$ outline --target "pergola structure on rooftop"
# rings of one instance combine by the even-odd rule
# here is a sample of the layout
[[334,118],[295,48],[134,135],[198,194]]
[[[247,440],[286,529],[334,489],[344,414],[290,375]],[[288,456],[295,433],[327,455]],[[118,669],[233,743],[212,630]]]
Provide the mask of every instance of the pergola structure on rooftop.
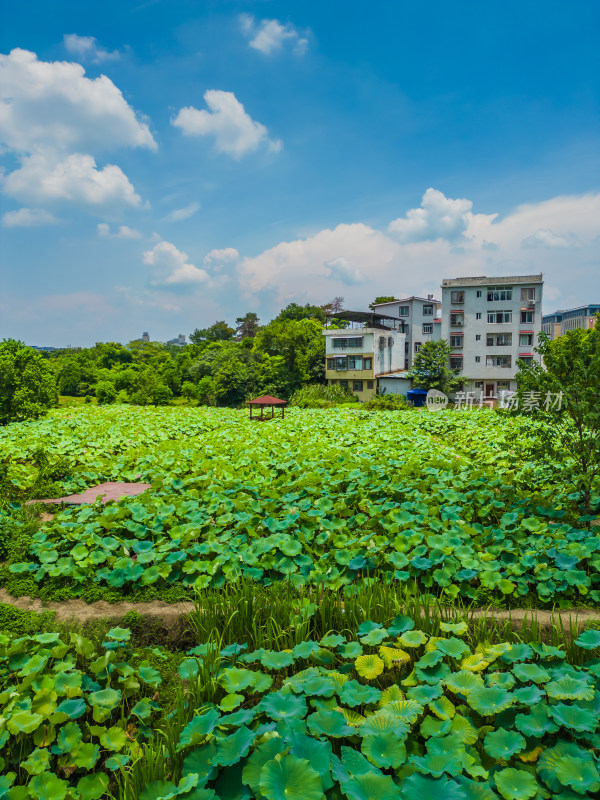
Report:
[[[247,401],[250,408],[250,419],[265,421],[264,420],[273,419],[275,407],[280,407],[282,412],[282,420],[284,417],[284,411],[287,401],[268,395],[266,395]],[[270,407],[271,410],[270,415],[264,415],[264,409]],[[256,415],[253,415],[253,410],[260,408],[260,416]]]
[[326,328],[330,320],[335,319],[350,322],[352,328],[356,323],[358,327],[364,327],[387,330],[399,330],[402,332],[407,332],[407,324],[402,318],[388,316],[373,312],[351,311],[341,311],[326,315]]

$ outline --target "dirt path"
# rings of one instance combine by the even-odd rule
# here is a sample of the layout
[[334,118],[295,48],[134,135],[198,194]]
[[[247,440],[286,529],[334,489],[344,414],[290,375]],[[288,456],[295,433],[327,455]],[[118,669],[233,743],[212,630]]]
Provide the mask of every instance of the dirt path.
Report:
[[[0,602],[9,604],[18,609],[37,612],[48,611],[55,612],[57,621],[65,621],[74,620],[81,623],[94,619],[121,619],[127,612],[134,611],[143,616],[159,618],[165,623],[174,622],[182,616],[194,611],[194,604],[190,602],[182,602],[174,604],[158,601],[137,603],[124,601],[112,604],[105,601],[99,601],[89,604],[81,600],[70,600],[62,602],[50,602],[45,606],[40,599],[24,596],[17,598],[13,597],[4,589],[0,587]],[[513,609],[509,611],[497,609],[474,609],[465,613],[465,619],[477,619],[482,617],[494,621],[510,621],[518,628],[524,620],[535,620],[541,628],[548,629],[561,621],[567,633],[572,625],[582,628],[588,623],[596,620],[600,626],[600,610],[576,609],[558,610],[554,612],[534,609]]]

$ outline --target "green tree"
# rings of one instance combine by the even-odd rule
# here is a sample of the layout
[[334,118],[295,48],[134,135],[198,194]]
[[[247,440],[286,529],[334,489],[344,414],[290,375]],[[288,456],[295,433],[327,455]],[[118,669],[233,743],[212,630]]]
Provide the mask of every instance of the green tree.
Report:
[[314,319],[293,320],[277,318],[260,330],[255,339],[253,349],[255,353],[281,357],[281,384],[287,397],[304,383],[324,382],[325,373],[325,344],[321,325]]
[[99,381],[96,385],[95,394],[99,404],[109,404],[114,402],[117,396],[117,392],[114,384],[107,380]]
[[551,424],[540,428],[540,455],[553,456],[562,462],[567,454],[574,467],[571,478],[582,499],[587,512],[591,512],[593,495],[600,473],[600,315],[597,315],[594,327],[590,329],[574,329],[551,341],[542,333],[535,351],[542,357],[542,364],[534,362],[527,366],[522,361],[517,375],[519,412],[535,413]]
[[448,360],[452,351],[447,341],[429,341],[424,343],[414,357],[413,366],[406,376],[412,381],[414,388],[435,389],[447,393],[458,387],[462,382],[448,365]]
[[0,424],[29,419],[36,419],[45,414],[49,408],[56,404],[57,400],[56,384],[54,375],[48,361],[39,353],[19,341],[8,339],[0,343]]
[[386,303],[396,301],[399,299],[393,296],[378,296],[369,304],[369,308],[373,310],[375,305],[382,303]]
[[225,321],[221,320],[216,322],[208,328],[204,329],[200,329],[196,328],[190,335],[190,341],[195,344],[199,344],[204,341],[212,342],[223,341],[232,339],[236,332],[233,328],[229,327]]
[[238,339],[254,338],[260,327],[258,315],[254,312],[248,312],[242,317],[238,317],[236,320],[236,334]]
[[325,313],[321,307],[308,304],[303,306],[294,302],[284,308],[274,320],[291,320],[298,321],[308,319],[317,320],[323,325],[325,321]]

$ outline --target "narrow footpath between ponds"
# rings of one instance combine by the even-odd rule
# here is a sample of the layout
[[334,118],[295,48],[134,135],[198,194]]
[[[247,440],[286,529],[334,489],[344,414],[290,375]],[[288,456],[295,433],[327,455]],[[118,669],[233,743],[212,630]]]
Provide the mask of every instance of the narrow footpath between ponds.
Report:
[[[97,601],[89,604],[82,600],[74,599],[62,602],[50,602],[44,605],[41,599],[27,596],[13,597],[4,588],[0,588],[0,603],[5,603],[19,609],[39,613],[46,611],[54,612],[58,622],[75,621],[82,623],[95,619],[120,619],[129,612],[133,611],[145,617],[159,618],[165,623],[174,622],[182,616],[195,611],[193,602],[167,603],[162,601],[142,602],[138,603],[123,601],[114,604],[103,601]],[[536,621],[542,629],[549,629],[554,625],[562,625],[568,634],[571,625],[581,630],[592,621],[600,622],[600,610],[576,608],[552,611],[535,609],[515,609],[507,610],[490,608],[469,609],[465,613],[455,610],[456,615],[464,617],[466,621],[484,618],[500,622],[512,622],[515,628],[519,628],[523,621]]]

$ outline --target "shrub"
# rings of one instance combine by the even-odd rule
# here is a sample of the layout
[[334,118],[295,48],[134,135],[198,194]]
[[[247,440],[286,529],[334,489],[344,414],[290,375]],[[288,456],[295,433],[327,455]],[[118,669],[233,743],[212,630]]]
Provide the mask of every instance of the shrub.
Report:
[[412,408],[404,396],[399,394],[389,394],[385,393],[376,395],[370,400],[365,402],[362,407],[369,410],[406,410]]
[[300,408],[324,408],[331,407],[337,404],[345,404],[358,402],[358,398],[347,389],[336,385],[310,384],[296,390],[292,395],[288,405]]
[[114,384],[109,381],[100,381],[96,386],[95,393],[99,404],[109,404],[114,402],[117,396],[117,393]]

